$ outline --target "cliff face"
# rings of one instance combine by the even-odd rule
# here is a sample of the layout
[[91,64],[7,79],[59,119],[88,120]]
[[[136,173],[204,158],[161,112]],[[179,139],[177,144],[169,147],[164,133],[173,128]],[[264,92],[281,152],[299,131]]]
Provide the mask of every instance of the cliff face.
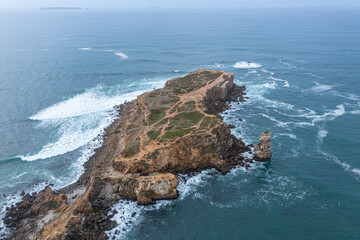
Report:
[[220,71],[198,70],[183,77],[174,79],[167,82],[164,88],[145,93],[132,102],[123,105],[119,111],[121,117],[112,124],[107,130],[103,146],[97,150],[94,156],[85,164],[86,172],[76,184],[63,190],[59,193],[54,193],[49,187],[36,195],[29,196],[16,206],[11,208],[8,213],[5,221],[7,225],[15,228],[11,239],[107,239],[104,231],[113,228],[115,223],[109,220],[108,213],[112,205],[121,199],[128,199],[135,200],[140,204],[150,204],[157,200],[164,199],[172,199],[178,196],[177,190],[178,180],[175,174],[186,173],[211,168],[215,168],[224,174],[237,165],[245,166],[244,158],[240,154],[250,149],[241,141],[235,138],[231,133],[228,126],[222,120],[219,113],[228,107],[226,102],[230,101],[243,100],[242,94],[246,87],[236,86],[233,82],[233,74]]

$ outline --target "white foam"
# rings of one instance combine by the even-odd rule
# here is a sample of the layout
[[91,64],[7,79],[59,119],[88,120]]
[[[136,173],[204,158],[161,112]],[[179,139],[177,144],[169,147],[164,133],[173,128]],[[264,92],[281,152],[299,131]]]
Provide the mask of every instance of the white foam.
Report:
[[[45,159],[61,155],[75,150],[85,145],[98,136],[102,130],[108,126],[112,121],[111,114],[97,114],[100,115],[96,118],[102,118],[99,123],[97,119],[92,119],[87,116],[79,118],[66,119],[66,123],[63,123],[59,131],[60,135],[59,139],[52,143],[45,145],[37,154],[25,156],[20,156],[22,160],[28,161],[32,161],[41,159]],[[95,127],[90,126],[94,124],[97,122],[97,126]]]
[[[143,220],[143,214],[147,211],[151,211],[158,210],[162,209],[171,204],[176,204],[176,201],[182,200],[186,197],[191,193],[195,192],[197,187],[203,185],[205,180],[213,177],[209,174],[217,172],[214,170],[207,170],[193,176],[183,175],[179,175],[179,179],[180,181],[177,189],[180,195],[178,199],[173,201],[169,200],[157,201],[157,203],[153,205],[147,206],[143,206],[137,205],[137,203],[133,201],[121,201],[113,207],[109,214],[111,214],[115,209],[117,212],[112,219],[117,222],[117,226],[114,228],[106,232],[109,238],[116,237],[116,239],[127,239],[127,234],[138,224]],[[134,217],[131,216],[135,213]]]
[[235,68],[243,69],[254,68],[259,68],[263,66],[257,63],[254,63],[250,62],[250,63],[243,61],[240,62],[236,62],[233,66]]
[[17,179],[26,174],[28,173],[26,172],[24,172],[22,173],[17,176],[12,177],[12,178]]
[[321,79],[323,78],[315,74],[311,73],[304,73],[306,74],[314,77],[320,79]]
[[336,106],[336,109],[331,110],[321,115],[313,114],[305,114],[298,116],[300,117],[312,119],[311,123],[296,123],[299,124],[311,126],[313,126],[318,122],[325,121],[334,120],[339,117],[345,114],[346,112],[344,105],[345,104],[340,104]]
[[356,115],[360,115],[360,110],[352,110],[354,111],[350,111],[350,113]]
[[145,91],[136,91],[128,93],[121,94],[114,96],[107,96],[103,91],[103,87],[100,86],[89,90],[84,93],[79,94],[69,99],[49,107],[30,117],[30,119],[35,120],[45,120],[58,119],[69,118],[88,114],[103,111],[111,110],[115,106],[123,103],[127,100],[132,100],[134,99]]
[[126,59],[130,58],[125,54],[121,52],[116,52],[115,55],[120,57],[125,60]]
[[260,113],[262,114],[258,114],[272,121],[277,123],[277,126],[282,127],[287,127],[288,123],[282,122],[273,117],[263,113]]
[[353,171],[352,172],[360,176],[360,169],[355,168],[351,170]]
[[276,82],[271,82],[273,83],[264,83],[263,86],[270,89],[275,89],[278,85],[277,86]]
[[294,65],[287,62],[285,62],[281,61],[281,63],[285,65],[291,69],[293,68],[297,68],[298,67]]
[[328,132],[329,131],[323,130],[319,130],[318,133],[318,137],[321,138],[325,138],[327,136]]
[[[58,135],[55,140],[45,145],[38,153],[19,157],[26,161],[32,161],[40,159],[45,159],[65,154],[78,149],[86,145],[99,136],[106,127],[114,120],[116,113],[113,106],[115,106],[134,99],[139,95],[154,88],[163,86],[166,81],[164,78],[156,78],[149,81],[145,79],[140,82],[141,90],[123,93],[124,89],[119,86],[117,86],[109,91],[101,86],[96,87],[74,97],[49,107],[30,117],[30,119],[40,121],[38,127],[54,127],[58,129]],[[92,155],[86,152],[85,156]],[[82,163],[87,160],[81,160]]]
[[93,49],[89,47],[84,47],[86,48],[78,48],[78,50],[85,51],[90,51]]
[[292,139],[293,139],[297,140],[297,136],[293,134],[283,133],[278,134],[281,136],[286,136]]
[[225,65],[223,64],[218,63],[214,63],[213,67],[216,68],[225,68]]
[[267,77],[270,79],[276,81],[282,82],[285,84],[282,86],[286,87],[290,87],[290,85],[288,81],[286,80],[274,77],[275,73],[267,70],[264,68],[260,70],[264,73],[270,74],[268,75],[271,75]]
[[323,84],[318,84],[320,83],[315,82],[316,86],[314,86],[311,88],[309,90],[316,93],[319,93],[330,90],[333,88],[332,86]]

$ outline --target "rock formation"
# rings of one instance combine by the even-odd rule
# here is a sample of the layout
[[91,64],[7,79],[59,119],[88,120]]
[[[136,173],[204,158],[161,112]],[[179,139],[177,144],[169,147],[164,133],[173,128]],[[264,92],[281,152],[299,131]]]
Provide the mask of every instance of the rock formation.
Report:
[[[121,199],[135,200],[140,204],[150,204],[159,199],[175,199],[178,195],[177,189],[178,181],[176,174],[193,172],[213,168],[224,174],[237,165],[249,167],[241,154],[250,150],[241,140],[232,135],[227,125],[218,114],[228,108],[227,101],[243,101],[245,86],[239,87],[233,83],[233,74],[220,71],[199,70],[185,76],[168,81],[164,88],[142,94],[135,100],[119,107],[119,117],[106,131],[103,144],[85,165],[85,172],[76,183],[57,192],[52,191],[49,186],[38,194],[24,196],[22,202],[10,208],[4,223],[13,228],[11,239],[108,239],[104,231],[114,228],[115,223],[110,220],[108,213],[113,205]],[[255,157],[261,161],[271,157],[270,141],[271,133],[263,133],[259,145],[255,146]]]
[[260,139],[260,143],[255,145],[254,146],[254,160],[262,162],[266,162],[267,161],[272,157],[271,142],[272,133],[267,131],[262,133]]

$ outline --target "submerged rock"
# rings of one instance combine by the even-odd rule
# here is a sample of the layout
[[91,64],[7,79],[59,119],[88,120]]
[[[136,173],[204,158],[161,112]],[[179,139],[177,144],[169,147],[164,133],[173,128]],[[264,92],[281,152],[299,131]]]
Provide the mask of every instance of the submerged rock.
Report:
[[265,162],[269,160],[272,157],[271,142],[272,133],[268,131],[262,133],[260,139],[260,143],[255,145],[254,146],[254,160],[261,162]]

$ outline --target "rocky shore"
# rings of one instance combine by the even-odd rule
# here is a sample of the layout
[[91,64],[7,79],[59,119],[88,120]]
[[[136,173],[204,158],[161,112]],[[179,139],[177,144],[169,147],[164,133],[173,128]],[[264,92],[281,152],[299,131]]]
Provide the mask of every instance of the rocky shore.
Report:
[[177,186],[179,181],[176,175],[180,173],[189,173],[214,168],[224,175],[237,165],[248,167],[253,160],[266,161],[271,158],[271,132],[265,132],[260,139],[260,143],[254,146],[254,159],[246,159],[242,153],[252,152],[251,148],[231,134],[230,126],[223,122],[219,114],[228,108],[227,102],[244,100],[245,86],[238,86],[233,83],[233,73],[207,70],[198,70],[183,77],[173,79],[167,82],[164,88],[155,90],[142,94],[135,100],[122,105],[118,108],[119,118],[107,128],[103,144],[85,165],[85,172],[76,183],[58,191],[53,191],[50,186],[38,193],[24,195],[22,201],[9,208],[3,223],[12,229],[12,234],[9,239],[108,239],[105,231],[113,228],[117,224],[110,220],[109,212],[112,206],[121,199],[135,200],[139,204],[152,204],[157,200],[178,198]]

